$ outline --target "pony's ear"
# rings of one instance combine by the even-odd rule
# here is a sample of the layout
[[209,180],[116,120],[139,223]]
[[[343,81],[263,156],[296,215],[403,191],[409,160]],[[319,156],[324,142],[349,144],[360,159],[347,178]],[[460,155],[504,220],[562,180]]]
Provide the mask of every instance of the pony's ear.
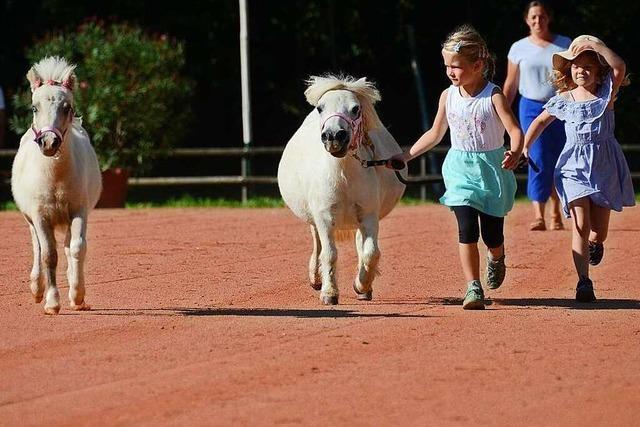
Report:
[[357,87],[356,92],[367,98],[372,105],[374,105],[381,100],[380,93],[373,82],[368,81],[366,77],[362,77],[355,82],[353,86]]
[[318,84],[322,79],[321,77],[311,75],[305,82],[308,87],[307,88],[304,93],[306,99],[308,103],[314,107],[316,107],[320,97],[322,96],[318,92],[317,87],[319,86]]
[[33,92],[39,87],[42,85],[42,80],[35,70],[36,69],[32,67],[28,72],[26,76],[30,84],[31,90]]

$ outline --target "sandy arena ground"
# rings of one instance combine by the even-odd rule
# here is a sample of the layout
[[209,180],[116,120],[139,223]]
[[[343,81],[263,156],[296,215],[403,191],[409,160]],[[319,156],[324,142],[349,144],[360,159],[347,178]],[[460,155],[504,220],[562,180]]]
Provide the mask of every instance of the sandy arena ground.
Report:
[[355,252],[350,242],[339,244],[340,306],[324,307],[307,282],[307,264],[311,244],[308,228],[286,209],[201,209],[97,210],[90,216],[86,298],[93,312],[69,312],[63,252],[58,268],[63,306],[59,316],[44,316],[42,306],[34,303],[27,284],[32,250],[27,226],[17,212],[0,212],[0,425],[307,425],[311,426],[408,425],[593,425],[622,426],[637,425],[640,395],[640,208],[613,215],[604,260],[592,273],[599,302],[580,306],[573,301],[576,280],[570,253],[570,231],[528,232],[529,205],[521,202],[507,220],[507,280],[500,290],[486,292],[493,302],[485,311],[465,312],[460,307],[464,286],[458,259],[454,216],[443,206],[398,207],[381,225],[382,275],[376,279],[373,302],[357,302],[351,288],[355,267]]

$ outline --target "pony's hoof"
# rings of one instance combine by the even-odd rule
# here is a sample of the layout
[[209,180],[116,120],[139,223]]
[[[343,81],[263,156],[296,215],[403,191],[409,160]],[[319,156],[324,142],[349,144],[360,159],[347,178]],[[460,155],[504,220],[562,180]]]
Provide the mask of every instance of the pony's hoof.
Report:
[[337,305],[338,303],[338,297],[337,295],[333,295],[331,296],[323,296],[322,295],[321,300],[324,305]]
[[73,303],[70,304],[70,308],[71,310],[80,311],[87,311],[91,310],[91,306],[87,304],[83,301],[81,304],[77,304]]
[[357,300],[367,301],[371,301],[372,299],[372,290],[366,292],[362,292],[358,290],[354,282],[353,287],[357,297]]
[[60,306],[54,306],[50,307],[45,307],[44,310],[45,314],[50,315],[58,315],[60,310]]
[[371,301],[372,299],[372,291],[368,291],[370,292],[360,293],[362,294],[357,294],[357,300],[367,301]]
[[315,282],[311,282],[310,285],[313,289],[317,291],[321,290],[322,284],[321,282],[317,283]]

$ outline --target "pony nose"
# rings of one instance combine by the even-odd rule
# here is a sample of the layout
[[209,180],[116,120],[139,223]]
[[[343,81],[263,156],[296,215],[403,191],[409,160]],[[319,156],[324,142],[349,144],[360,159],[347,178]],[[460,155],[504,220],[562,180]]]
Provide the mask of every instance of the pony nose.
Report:
[[52,149],[58,149],[61,144],[61,139],[56,136],[51,144]]
[[348,134],[346,130],[342,129],[341,129],[336,132],[334,139],[339,142],[344,144],[345,143],[346,143],[348,138]]
[[45,132],[39,139],[40,146],[41,145],[43,145],[47,147],[56,148],[60,145],[61,141],[59,137],[55,134],[52,132]]
[[335,134],[329,130],[327,130],[321,133],[321,140],[324,142],[328,142],[333,141],[337,142],[341,144],[348,142],[348,138],[349,136],[347,131],[343,129],[339,129]]
[[41,137],[37,139],[37,143],[44,154],[48,156],[56,153],[62,142],[61,138],[60,138],[55,134],[51,132],[45,132]]

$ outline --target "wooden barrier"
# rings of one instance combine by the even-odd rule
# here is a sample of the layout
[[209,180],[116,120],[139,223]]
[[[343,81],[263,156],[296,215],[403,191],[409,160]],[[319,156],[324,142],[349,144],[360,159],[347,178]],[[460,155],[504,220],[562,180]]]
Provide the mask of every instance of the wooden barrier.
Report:
[[[176,177],[132,177],[128,179],[129,186],[172,186],[195,185],[238,185],[243,186],[259,184],[276,185],[278,179],[274,176],[252,176],[232,175],[230,176],[198,176]],[[172,150],[167,157],[171,158],[218,157],[234,157],[245,158],[263,155],[271,155],[283,153],[284,146],[268,146],[266,147],[236,148],[232,147],[204,148],[180,148]],[[442,180],[442,175],[422,173],[417,175],[410,175],[408,180],[413,184],[422,184],[438,182]],[[620,147],[626,152],[640,152],[640,144],[625,144]],[[0,149],[0,158],[11,158],[15,156],[17,150],[5,149]],[[450,147],[443,146],[433,147],[430,153],[445,154]],[[519,173],[515,175],[518,180],[526,180],[527,174]],[[640,179],[640,172],[631,172],[632,179]],[[4,179],[1,184],[8,185],[10,180]]]

